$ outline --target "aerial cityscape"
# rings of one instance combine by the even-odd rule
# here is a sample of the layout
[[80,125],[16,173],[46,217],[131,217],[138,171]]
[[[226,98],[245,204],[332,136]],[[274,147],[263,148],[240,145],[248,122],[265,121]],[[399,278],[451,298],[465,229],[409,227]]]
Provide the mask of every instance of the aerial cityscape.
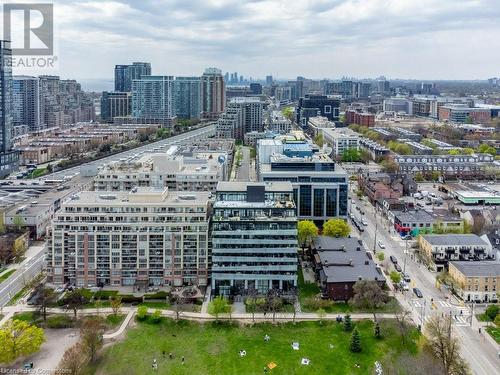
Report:
[[500,69],[499,62],[500,9],[494,0],[442,0],[240,1],[70,1],[24,3],[8,1],[1,5],[0,48],[0,374],[133,375],[153,374],[198,375],[308,374],[427,375],[500,375]]

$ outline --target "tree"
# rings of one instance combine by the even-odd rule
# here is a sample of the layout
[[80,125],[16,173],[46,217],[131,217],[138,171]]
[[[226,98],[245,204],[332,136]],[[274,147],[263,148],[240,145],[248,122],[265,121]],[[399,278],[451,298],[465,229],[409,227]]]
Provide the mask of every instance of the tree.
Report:
[[117,316],[120,312],[120,309],[122,305],[122,298],[119,296],[114,296],[114,297],[110,299],[110,303],[113,313],[113,315]]
[[322,135],[322,133],[318,133],[314,139],[314,143],[319,146],[322,147],[324,143],[323,133]]
[[248,290],[248,296],[245,301],[246,309],[248,312],[252,313],[252,321],[255,322],[255,313],[257,309],[257,290],[253,288],[249,289]]
[[380,164],[385,172],[390,173],[396,173],[399,169],[399,165],[391,158],[386,158],[380,162]]
[[36,294],[38,297],[35,303],[39,311],[42,315],[44,321],[46,321],[47,313],[47,307],[53,304],[56,300],[56,296],[53,290],[48,288],[44,288],[42,283],[37,289]]
[[13,262],[17,263],[21,263],[24,259],[26,251],[28,247],[26,241],[16,240],[13,245],[12,258]]
[[374,320],[377,321],[376,316],[376,309],[377,309],[383,306],[388,302],[389,298],[388,294],[380,287],[376,281],[363,280],[359,280],[354,284],[353,289],[354,295],[350,302],[353,305],[359,308],[363,308],[372,311],[374,316]]
[[352,322],[351,318],[349,314],[346,314],[343,321],[343,325],[344,331],[351,331],[353,328]]
[[496,317],[499,313],[500,312],[500,308],[499,306],[495,304],[490,304],[486,309],[484,314],[490,321],[494,321]]
[[351,229],[349,225],[342,219],[330,219],[323,224],[323,229],[322,234],[326,236],[335,237],[347,237],[350,233]]
[[377,338],[381,338],[380,325],[377,321],[374,328],[374,336]]
[[411,316],[411,312],[409,310],[403,309],[400,311],[395,313],[395,317],[402,341],[403,345],[405,343],[405,339],[407,335],[411,328],[411,326],[409,322]]
[[218,296],[211,301],[208,306],[208,311],[210,315],[214,316],[217,321],[219,319],[219,315],[223,313],[227,313],[231,307],[230,306],[227,301],[223,296]]
[[184,298],[182,296],[178,295],[174,295],[172,298],[172,300],[173,304],[172,304],[175,316],[175,320],[179,320],[180,316],[182,312],[182,307],[184,306],[185,302]]
[[344,150],[341,156],[343,162],[357,162],[361,160],[361,157],[360,152],[358,149],[354,148],[349,148],[345,150]]
[[436,315],[431,317],[425,326],[426,338],[424,342],[424,348],[430,352],[434,357],[442,363],[446,374],[454,375],[469,374],[468,364],[461,358],[459,339],[456,336],[452,335],[451,330],[452,320],[451,316],[444,316]]
[[266,299],[266,309],[273,314],[273,323],[275,322],[275,318],[276,314],[281,308],[283,305],[283,301],[279,295],[279,291],[275,289],[270,289],[267,294]]
[[89,358],[88,354],[80,341],[73,346],[66,350],[60,362],[58,367],[61,373],[69,375],[81,375],[85,373]]
[[360,152],[360,160],[364,163],[366,164],[370,162],[372,158],[370,152],[364,149],[363,148]]
[[420,183],[418,182],[422,182],[424,181],[424,177],[422,173],[423,172],[417,172],[415,175],[414,180],[415,178],[415,182]]
[[282,109],[282,113],[284,117],[291,121],[293,121],[294,117],[294,109],[291,107],[286,107]]
[[17,232],[21,232],[23,227],[25,226],[25,222],[22,216],[17,215],[15,216],[14,216],[12,220],[12,224],[15,226]]
[[489,145],[484,143],[485,144],[481,144],[478,148],[478,151],[481,153],[486,153],[491,155],[494,156],[496,155],[496,151],[495,147]]
[[137,320],[142,321],[146,320],[148,309],[146,306],[140,306],[137,310],[137,315],[136,313]]
[[322,308],[318,309],[316,313],[317,313],[320,324],[323,324],[323,321],[326,315],[326,311]]
[[362,348],[361,347],[360,336],[358,331],[355,327],[351,335],[350,344],[350,351],[356,353],[361,352]]
[[83,295],[81,290],[80,289],[76,289],[72,291],[71,291],[64,296],[63,302],[68,310],[73,310],[75,319],[76,319],[77,314],[77,310],[83,307],[88,302],[87,298]]
[[391,281],[395,284],[398,284],[401,280],[401,274],[399,272],[395,271],[391,271],[390,274]]
[[94,362],[96,358],[96,354],[98,350],[102,347],[103,343],[103,336],[104,328],[102,322],[100,318],[86,318],[83,322],[80,328],[80,337],[81,343],[83,347],[87,352],[89,356],[90,362]]
[[384,261],[385,257],[385,256],[384,252],[377,252],[376,256],[377,258],[380,262]]
[[441,364],[427,352],[421,349],[416,355],[409,352],[397,353],[390,352],[386,354],[385,358],[381,360],[384,375],[397,375],[402,374],[402,369],[406,369],[403,373],[410,375],[446,375]]
[[46,169],[48,173],[51,173],[53,170],[53,166],[49,163],[48,165],[47,163]]
[[318,236],[319,229],[313,221],[309,220],[300,220],[297,225],[298,235],[297,233],[299,243],[303,248],[310,244],[313,239]]
[[21,356],[26,356],[38,351],[45,340],[44,331],[42,329],[28,323],[28,322],[15,319],[7,321],[0,329],[0,363],[10,363]]
[[155,310],[152,315],[151,314],[150,320],[152,323],[157,324],[161,322],[161,310],[159,309],[155,309]]

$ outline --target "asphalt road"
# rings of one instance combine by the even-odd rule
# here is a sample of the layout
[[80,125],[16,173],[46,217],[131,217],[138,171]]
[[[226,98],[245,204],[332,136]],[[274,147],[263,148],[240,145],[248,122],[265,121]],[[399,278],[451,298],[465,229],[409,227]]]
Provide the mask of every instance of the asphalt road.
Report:
[[[352,200],[355,204],[361,207],[368,225],[360,236],[368,247],[368,249],[373,250],[376,232],[376,242],[380,241],[385,245],[385,249],[381,249],[377,243],[375,244],[377,252],[383,251],[386,259],[393,254],[403,269],[404,265],[407,273],[411,276],[410,290],[402,294],[397,292],[398,298],[403,305],[411,311],[415,322],[423,325],[434,314],[451,314],[453,319],[453,333],[457,335],[461,341],[463,358],[468,361],[473,372],[478,375],[493,374],[500,374],[500,360],[498,356],[499,349],[486,340],[484,336],[478,333],[479,324],[470,314],[468,307],[464,307],[445,288],[437,289],[435,285],[435,274],[428,271],[426,267],[417,263],[412,256],[411,249],[406,255],[406,267],[405,263],[405,245],[403,240],[395,233],[391,236],[388,231],[389,223],[379,215],[375,217],[374,208],[369,202],[361,202],[351,193]],[[417,298],[412,291],[413,287],[420,288],[424,298]],[[352,211],[360,217],[358,209]],[[353,231],[357,232],[357,229],[353,227]]]
[[31,258],[26,260],[21,263],[16,271],[6,280],[0,284],[0,307],[4,307],[26,284],[40,273],[44,267],[45,250],[45,246],[41,246],[37,253],[32,256]]
[[244,146],[241,148],[242,156],[241,166],[237,169],[237,172],[236,181],[250,181],[250,174],[249,176],[250,170],[250,151],[249,147]]

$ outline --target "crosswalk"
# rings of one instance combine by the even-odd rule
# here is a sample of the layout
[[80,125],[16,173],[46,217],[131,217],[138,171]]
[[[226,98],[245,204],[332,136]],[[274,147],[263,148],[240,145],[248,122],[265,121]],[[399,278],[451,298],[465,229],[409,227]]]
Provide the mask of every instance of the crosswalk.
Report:
[[470,325],[470,321],[471,317],[469,309],[453,305],[445,300],[441,300],[435,301],[429,305],[429,303],[420,299],[412,299],[410,302],[411,306],[418,312],[420,316],[424,315],[424,323],[428,322],[432,315],[440,310],[445,310],[445,312],[441,311],[440,314],[447,313],[451,313],[452,321],[455,326],[465,327]]

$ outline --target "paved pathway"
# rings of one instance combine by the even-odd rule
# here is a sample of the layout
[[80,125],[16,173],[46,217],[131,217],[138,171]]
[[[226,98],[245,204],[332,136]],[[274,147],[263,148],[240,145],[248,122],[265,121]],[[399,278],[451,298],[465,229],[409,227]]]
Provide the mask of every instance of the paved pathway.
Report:
[[103,337],[105,339],[113,339],[119,336],[124,332],[130,321],[135,314],[136,310],[131,308],[121,325],[118,330],[112,333],[108,334],[104,334]]

